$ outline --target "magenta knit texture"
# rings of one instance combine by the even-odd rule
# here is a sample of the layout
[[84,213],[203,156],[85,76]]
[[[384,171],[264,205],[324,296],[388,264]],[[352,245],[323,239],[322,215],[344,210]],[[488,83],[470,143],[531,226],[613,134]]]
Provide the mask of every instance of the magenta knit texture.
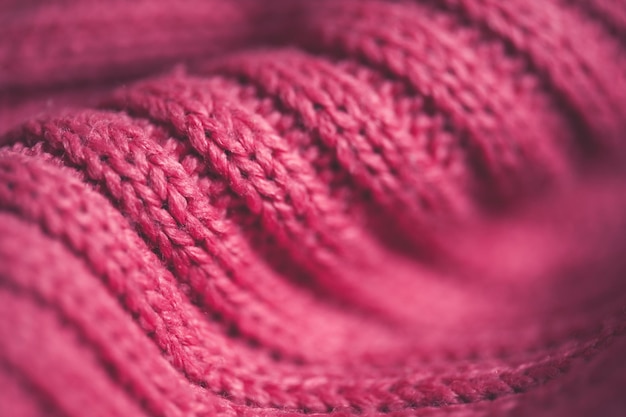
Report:
[[625,416],[626,409],[626,1],[622,0],[345,0],[39,1],[1,0],[0,5],[0,417],[67,416],[389,416]]

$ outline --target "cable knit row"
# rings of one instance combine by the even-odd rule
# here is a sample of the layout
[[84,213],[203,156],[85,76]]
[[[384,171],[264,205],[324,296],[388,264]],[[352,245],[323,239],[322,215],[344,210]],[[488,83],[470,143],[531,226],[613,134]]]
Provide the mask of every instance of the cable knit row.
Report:
[[[626,122],[625,3],[606,0],[529,2],[520,0],[364,1],[293,2],[288,8],[289,21],[272,28],[272,7],[217,2],[232,22],[247,21],[249,33],[232,34],[225,23],[212,31],[204,27],[206,15],[174,7],[191,29],[152,41],[141,26],[123,30],[136,35],[116,58],[128,65],[126,75],[142,74],[150,65],[163,69],[169,58],[193,57],[186,66],[117,88],[93,107],[51,112],[23,123],[0,138],[0,318],[0,350],[0,386],[12,386],[0,394],[0,400],[27,407],[33,415],[173,416],[330,414],[485,415],[513,410],[527,416],[522,399],[602,353],[624,336],[622,265],[619,252],[626,242],[616,231],[625,226],[622,171]],[[570,210],[550,203],[551,194],[562,204],[578,191],[608,210],[606,223],[590,227],[605,239],[606,250],[579,232],[566,242],[570,222],[590,219],[597,206]],[[0,91],[26,91],[29,82],[46,83],[46,75],[27,65],[28,50],[0,50],[0,63],[11,61],[16,69],[0,82]],[[214,50],[192,40],[205,36],[223,40],[223,50],[256,40],[275,45],[201,58]],[[505,278],[511,260],[491,254],[521,253],[530,247],[545,268],[537,271],[525,264]],[[111,80],[120,74],[105,54],[80,64]],[[546,248],[541,232],[558,247],[579,249],[580,264]],[[161,42],[167,51],[160,57],[134,55],[148,42]],[[587,175],[613,178],[595,194],[586,194]],[[605,274],[595,282],[574,281],[576,266],[584,273]],[[99,36],[77,26],[64,29],[85,35],[85,50]],[[524,228],[525,216],[558,220]],[[68,54],[54,45],[45,61]],[[500,238],[500,253],[489,245],[493,236]],[[117,2],[101,21],[114,19]],[[174,25],[157,7],[151,13]],[[22,33],[18,24],[0,31]],[[90,15],[79,8],[74,20]],[[111,42],[100,51],[118,50]]]

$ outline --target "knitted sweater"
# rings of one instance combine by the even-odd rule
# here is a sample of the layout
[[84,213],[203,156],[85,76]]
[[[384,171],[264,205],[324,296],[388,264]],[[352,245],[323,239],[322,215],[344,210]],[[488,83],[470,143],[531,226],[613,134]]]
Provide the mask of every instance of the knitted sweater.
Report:
[[622,0],[192,0],[188,1],[4,0],[0,2],[0,417],[182,416],[626,416],[626,259],[626,2]]

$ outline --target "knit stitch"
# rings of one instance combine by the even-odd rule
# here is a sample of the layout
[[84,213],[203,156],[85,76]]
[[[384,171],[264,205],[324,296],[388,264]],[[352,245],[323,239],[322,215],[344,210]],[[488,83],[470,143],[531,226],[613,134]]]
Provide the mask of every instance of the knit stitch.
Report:
[[298,416],[302,415],[487,416],[622,416],[626,411],[624,392],[626,233],[626,3],[622,0],[405,0],[193,1],[186,2],[65,0],[0,3],[0,416]]

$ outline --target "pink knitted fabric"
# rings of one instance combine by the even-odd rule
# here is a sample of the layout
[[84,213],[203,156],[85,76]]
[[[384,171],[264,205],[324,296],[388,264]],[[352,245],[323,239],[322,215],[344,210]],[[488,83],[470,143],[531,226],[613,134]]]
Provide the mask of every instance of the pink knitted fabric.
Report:
[[189,1],[1,0],[0,5],[0,417],[225,416],[625,416],[626,405],[626,1],[622,0],[193,0]]

